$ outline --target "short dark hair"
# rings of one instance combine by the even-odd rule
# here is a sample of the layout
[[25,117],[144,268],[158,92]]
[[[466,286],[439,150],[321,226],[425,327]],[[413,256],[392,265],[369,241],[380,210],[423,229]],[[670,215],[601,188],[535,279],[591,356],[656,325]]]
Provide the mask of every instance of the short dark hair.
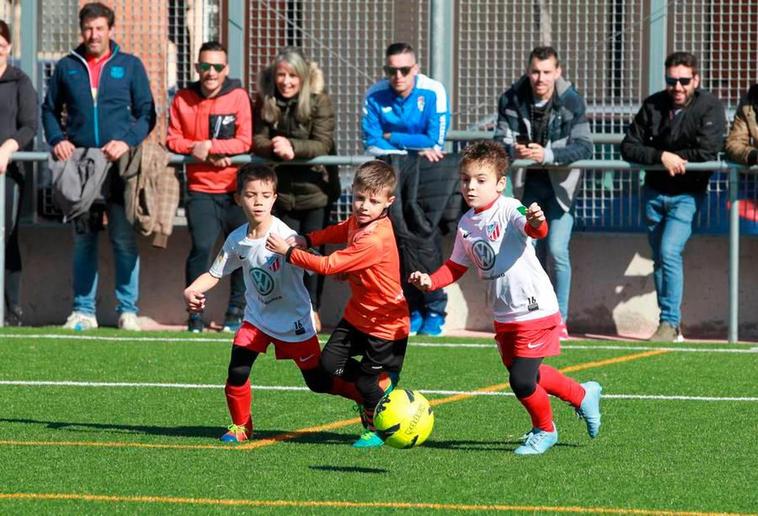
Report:
[[198,58],[201,53],[207,51],[219,51],[225,53],[223,54],[228,54],[227,50],[222,44],[217,41],[207,41],[202,44],[199,50],[198,54]]
[[416,57],[414,48],[410,44],[403,42],[395,42],[388,46],[385,53],[385,57],[389,57],[393,55],[401,54],[406,53],[411,53],[414,57]]
[[665,63],[665,69],[674,66],[685,66],[691,68],[694,74],[698,74],[698,64],[696,56],[694,54],[687,52],[675,52],[666,57]]
[[555,48],[551,46],[540,46],[536,47],[530,52],[528,60],[528,65],[530,65],[533,59],[538,59],[536,60],[542,61],[546,60],[550,58],[554,58],[557,66],[560,66],[560,60],[557,52]]
[[9,27],[5,21],[1,20],[0,21],[0,36],[4,38],[10,46],[11,42],[11,35]]
[[504,176],[509,164],[508,156],[502,145],[492,140],[477,140],[468,144],[462,151],[459,167],[461,169],[473,164],[481,166],[490,166],[494,168],[498,179]]
[[364,163],[358,167],[353,180],[353,190],[362,190],[370,192],[379,192],[386,189],[389,194],[393,196],[397,182],[397,176],[393,167],[387,163],[380,160],[373,160]]
[[85,22],[91,19],[99,18],[101,17],[106,18],[109,28],[113,27],[115,20],[115,15],[113,10],[106,5],[100,2],[92,2],[84,5],[79,12],[79,21],[80,29],[83,28]]
[[273,184],[274,192],[277,193],[278,183],[278,178],[274,169],[268,165],[257,163],[247,163],[238,170],[237,177],[236,192],[239,196],[241,194],[246,184],[251,181],[258,180],[265,182],[269,182]]

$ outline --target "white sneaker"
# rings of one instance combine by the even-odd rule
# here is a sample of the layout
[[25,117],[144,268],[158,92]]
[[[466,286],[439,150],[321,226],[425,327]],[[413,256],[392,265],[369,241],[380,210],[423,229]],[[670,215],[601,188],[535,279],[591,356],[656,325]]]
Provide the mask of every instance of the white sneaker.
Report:
[[124,312],[119,316],[118,325],[119,328],[124,330],[131,331],[141,331],[141,327],[137,317],[137,314],[133,312]]
[[75,311],[70,314],[62,327],[65,329],[69,329],[78,331],[82,331],[97,328],[98,324],[95,316]]

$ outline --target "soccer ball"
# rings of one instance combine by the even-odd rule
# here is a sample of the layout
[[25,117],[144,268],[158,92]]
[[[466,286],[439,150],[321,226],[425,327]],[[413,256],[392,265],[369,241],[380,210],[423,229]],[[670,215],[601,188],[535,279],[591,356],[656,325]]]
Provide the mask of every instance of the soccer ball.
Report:
[[434,423],[434,415],[428,400],[417,390],[395,389],[380,400],[376,407],[374,417],[374,424],[377,433],[387,445],[396,448],[409,448],[420,445],[428,438],[432,431]]

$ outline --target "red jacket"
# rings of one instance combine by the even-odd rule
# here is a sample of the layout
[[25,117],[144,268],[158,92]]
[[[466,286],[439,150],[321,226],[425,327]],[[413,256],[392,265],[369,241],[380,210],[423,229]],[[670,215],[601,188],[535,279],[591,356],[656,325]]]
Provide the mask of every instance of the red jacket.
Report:
[[[203,96],[198,82],[192,83],[189,87],[181,89],[174,98],[170,108],[170,119],[168,128],[167,145],[170,150],[179,154],[191,154],[192,143],[209,140],[213,143],[209,153],[228,156],[249,153],[252,145],[252,119],[250,98],[238,80],[226,79],[219,94],[211,99]],[[216,167],[208,163],[187,164],[187,190],[208,193],[223,193],[235,191],[237,166],[222,168]]]

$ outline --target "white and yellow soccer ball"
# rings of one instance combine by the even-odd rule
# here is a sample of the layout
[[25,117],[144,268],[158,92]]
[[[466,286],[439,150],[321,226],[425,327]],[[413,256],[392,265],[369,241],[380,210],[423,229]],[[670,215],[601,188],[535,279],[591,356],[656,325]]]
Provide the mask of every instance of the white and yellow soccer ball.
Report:
[[410,448],[423,444],[431,433],[434,425],[434,415],[428,400],[418,391],[405,389],[394,389],[383,397],[377,404],[374,415],[374,424],[377,433],[387,445],[396,448]]

